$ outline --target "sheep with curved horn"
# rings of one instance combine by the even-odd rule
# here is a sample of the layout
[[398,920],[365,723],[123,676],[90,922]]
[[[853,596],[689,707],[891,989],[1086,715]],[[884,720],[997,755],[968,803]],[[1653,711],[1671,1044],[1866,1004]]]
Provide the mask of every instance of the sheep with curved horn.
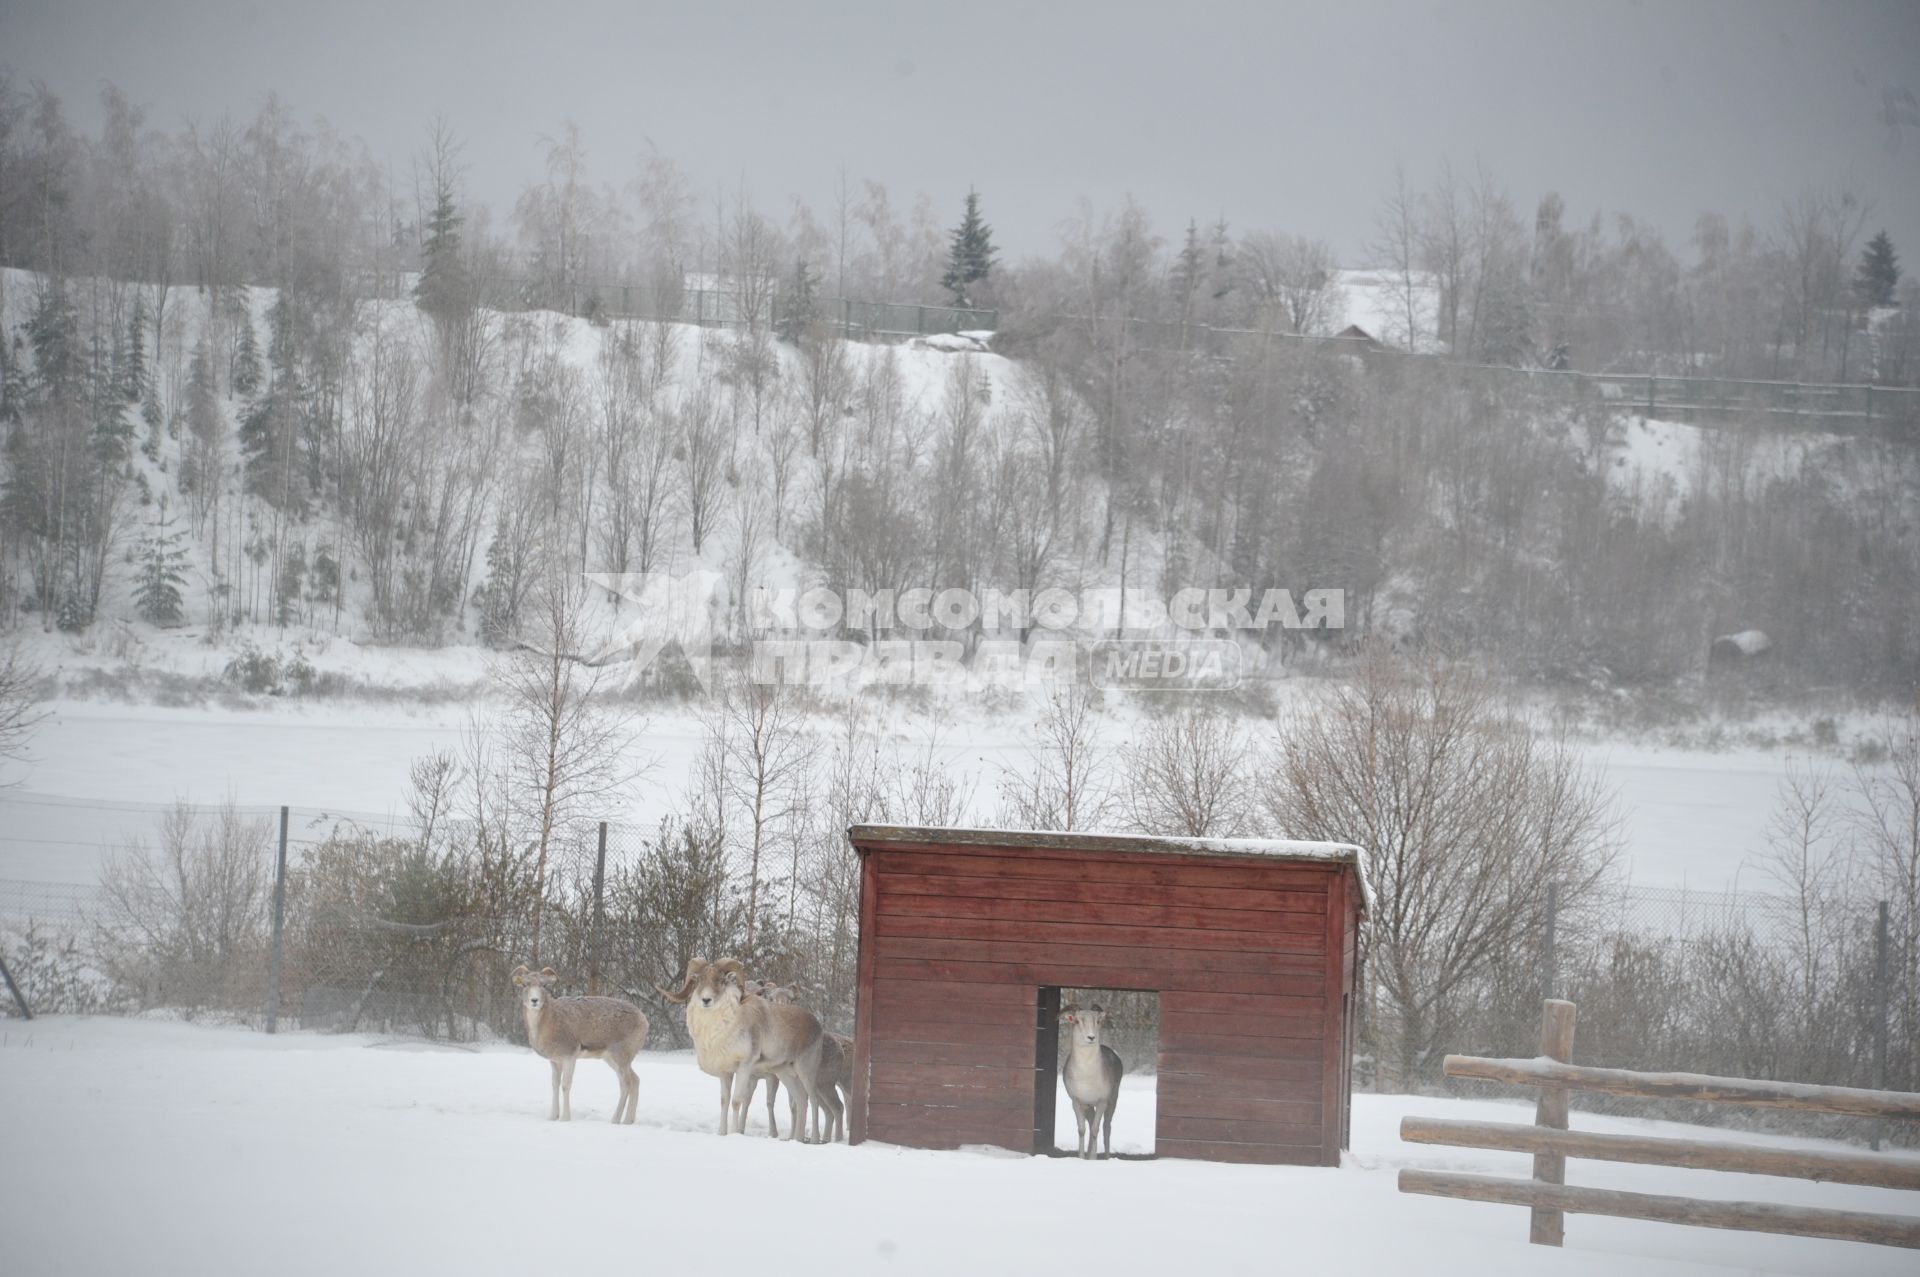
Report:
[[[800,1007],[773,1004],[748,990],[747,970],[737,959],[725,958],[711,962],[699,957],[691,959],[681,988],[674,992],[655,986],[660,995],[686,1007],[686,1022],[700,1069],[721,1080],[721,1135],[745,1131],[749,1079],[763,1069],[791,1087],[797,1104],[823,1103],[819,1098],[822,1029],[817,1018]],[[803,1109],[798,1107],[788,1139],[803,1139]],[[735,1080],[743,1084],[735,1099]]]

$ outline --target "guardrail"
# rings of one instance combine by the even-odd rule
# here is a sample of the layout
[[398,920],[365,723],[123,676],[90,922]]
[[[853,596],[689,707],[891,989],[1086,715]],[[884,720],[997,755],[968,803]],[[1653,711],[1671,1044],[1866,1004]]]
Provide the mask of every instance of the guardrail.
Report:
[[1569,1186],[1563,1180],[1568,1157],[1848,1183],[1920,1191],[1920,1160],[1869,1153],[1832,1153],[1747,1146],[1719,1141],[1569,1131],[1569,1090],[1883,1118],[1920,1119],[1920,1094],[1714,1076],[1575,1066],[1570,1063],[1576,1007],[1570,1002],[1548,999],[1543,1009],[1541,1058],[1520,1060],[1448,1055],[1443,1066],[1445,1075],[1540,1087],[1534,1126],[1407,1117],[1401,1124],[1401,1138],[1409,1142],[1530,1153],[1534,1158],[1533,1178],[1522,1180],[1475,1174],[1403,1169],[1398,1179],[1401,1192],[1528,1207],[1531,1211],[1530,1242],[1561,1246],[1566,1214],[1596,1214],[1673,1223],[1920,1248],[1920,1217],[1797,1207],[1763,1202],[1725,1201]]

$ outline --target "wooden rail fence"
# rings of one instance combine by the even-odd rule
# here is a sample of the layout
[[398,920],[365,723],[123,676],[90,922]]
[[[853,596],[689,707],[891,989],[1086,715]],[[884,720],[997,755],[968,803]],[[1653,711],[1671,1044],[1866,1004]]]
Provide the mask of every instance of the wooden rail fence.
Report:
[[1398,1179],[1401,1192],[1530,1207],[1530,1242],[1561,1246],[1566,1214],[1597,1214],[1673,1223],[1920,1248],[1920,1217],[1647,1194],[1564,1185],[1567,1157],[1784,1177],[1920,1191],[1920,1159],[1875,1153],[1829,1152],[1751,1146],[1721,1141],[1569,1131],[1568,1098],[1571,1089],[1645,1098],[1677,1099],[1879,1118],[1920,1119],[1920,1094],[1770,1081],[1578,1066],[1570,1063],[1576,1008],[1569,1002],[1549,999],[1543,1006],[1541,1058],[1512,1060],[1449,1055],[1443,1065],[1446,1075],[1539,1087],[1535,1125],[1406,1117],[1399,1133],[1407,1142],[1533,1154],[1533,1177],[1528,1180],[1403,1168]]

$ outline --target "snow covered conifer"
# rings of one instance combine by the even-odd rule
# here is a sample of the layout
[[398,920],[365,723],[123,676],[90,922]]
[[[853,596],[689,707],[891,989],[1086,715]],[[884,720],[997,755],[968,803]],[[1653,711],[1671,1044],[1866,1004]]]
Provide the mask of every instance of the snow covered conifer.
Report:
[[992,245],[991,230],[980,214],[978,193],[970,189],[966,197],[962,221],[952,232],[947,269],[941,283],[953,296],[957,306],[970,306],[970,285],[987,280],[996,261],[997,249]]
[[156,523],[154,532],[142,539],[138,553],[135,604],[142,618],[155,625],[174,625],[181,621],[184,611],[184,601],[180,588],[185,580],[186,551],[179,545],[183,533],[171,528],[171,519],[163,515]]
[[1885,306],[1893,304],[1896,290],[1901,275],[1895,250],[1887,232],[1883,229],[1870,240],[1863,251],[1858,267],[1854,286],[1861,299],[1869,306]]

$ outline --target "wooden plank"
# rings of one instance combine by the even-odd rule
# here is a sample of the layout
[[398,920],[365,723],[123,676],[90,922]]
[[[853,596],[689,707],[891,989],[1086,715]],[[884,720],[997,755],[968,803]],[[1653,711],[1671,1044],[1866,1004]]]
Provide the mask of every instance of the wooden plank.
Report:
[[1161,883],[1116,882],[1030,876],[974,875],[954,873],[881,873],[881,893],[903,895],[967,896],[986,899],[1022,899],[1124,904],[1151,903],[1202,908],[1319,914],[1323,904],[1324,890],[1205,886]]
[[1004,849],[975,849],[963,854],[896,845],[868,850],[867,858],[882,874],[899,876],[930,875],[1054,880],[1319,892],[1324,890],[1340,866],[1292,862],[1250,863],[1244,860],[1206,860],[1196,857],[1128,857],[1124,859],[1096,858],[1081,854]]
[[1024,1003],[1018,1001],[988,1002],[958,999],[950,1001],[915,997],[904,991],[900,982],[877,981],[873,1013],[882,1032],[897,1021],[915,1022],[930,1019],[972,1024],[998,1024],[1012,1021],[1025,1022],[1033,1015],[1031,995]]
[[1307,995],[1280,995],[1223,993],[1209,990],[1171,993],[1161,999],[1161,1014],[1163,1018],[1171,1012],[1190,1014],[1316,1015],[1324,1008],[1324,997],[1317,991]]
[[877,1073],[871,1083],[871,1099],[873,1103],[894,1103],[940,1109],[987,1110],[1015,1115],[1023,1125],[1031,1111],[1030,1084],[1023,1075],[1016,1084],[993,1087],[929,1087],[917,1082],[903,1083],[888,1080],[884,1074]]
[[949,1006],[961,1003],[1028,1010],[1034,1006],[1038,993],[1037,987],[1023,983],[961,980],[927,980],[895,977],[884,970],[876,970],[874,980],[876,1005],[933,1005]]
[[1322,1081],[1322,1063],[1317,1053],[1314,1058],[1292,1060],[1197,1054],[1172,1049],[1162,1042],[1157,1073],[1162,1079],[1182,1075],[1205,1079],[1221,1079],[1279,1083],[1306,1082],[1318,1087]]
[[[883,935],[878,938],[878,958],[883,962],[893,958],[942,959],[959,962],[1030,966],[1044,964],[1111,970],[1135,969],[1203,978],[1224,973],[1297,978],[1290,983],[1256,987],[1254,991],[1276,995],[1323,995],[1322,966],[1320,955],[1271,952],[1203,952],[1178,949],[1139,950],[1103,945],[1051,943],[1038,940],[986,940],[968,937]],[[895,972],[899,978],[937,978],[1023,984],[1021,979],[971,971],[944,977],[909,976]],[[1201,991],[1237,992],[1202,983],[1170,986]],[[1129,987],[1095,984],[1084,987]],[[1043,979],[1034,983],[1043,985],[1056,982]]]
[[1340,1111],[1344,1101],[1342,1087],[1345,1075],[1343,1064],[1344,1041],[1340,1030],[1341,978],[1339,955],[1343,952],[1347,909],[1345,893],[1347,878],[1344,872],[1329,884],[1324,921],[1323,953],[1327,955],[1319,1045],[1323,1054],[1321,1135],[1324,1164],[1338,1165],[1340,1149]]
[[1024,1091],[1029,1084],[1030,1066],[979,1065],[930,1062],[926,1063],[882,1063],[875,1066],[872,1077],[876,1084],[882,1080],[899,1085],[917,1085],[930,1088],[1004,1089],[1011,1084]]
[[[1161,1034],[1162,1052],[1189,1056],[1221,1056],[1245,1060],[1283,1061],[1322,1060],[1324,1081],[1327,1066],[1325,1045],[1319,1037],[1303,1038],[1248,1038],[1186,1032],[1175,1034],[1163,1029]],[[1337,1072],[1337,1059],[1330,1065]]]
[[1030,1043],[1011,1046],[974,1043],[962,1044],[907,1041],[894,1041],[884,1037],[876,1037],[871,1046],[872,1063],[875,1068],[885,1064],[948,1064],[980,1067],[1031,1068],[1033,1055]]
[[871,1139],[920,1148],[954,1148],[964,1144],[988,1144],[1026,1153],[1031,1139],[1030,1118],[1016,1111],[968,1110],[893,1103],[870,1104],[869,1122]]
[[868,1105],[868,1078],[872,1060],[873,989],[878,942],[874,911],[877,905],[875,870],[871,860],[864,860],[861,867],[861,890],[856,968],[856,1008],[853,1071],[849,1096],[848,1133],[849,1144],[860,1144],[866,1137],[866,1117]]
[[924,1019],[907,1020],[897,1015],[875,1024],[874,1036],[896,1042],[947,1043],[958,1045],[1017,1046],[1031,1041],[1032,1026],[1028,1015],[1023,1014],[995,1023],[979,1023]]
[[1155,1154],[1163,1158],[1185,1158],[1245,1164],[1298,1165],[1323,1165],[1324,1154],[1319,1142],[1302,1145],[1269,1144],[1241,1142],[1156,1139]]
[[1207,1034],[1221,1037],[1280,1038],[1320,1037],[1324,1030],[1325,1017],[1318,1010],[1319,999],[1302,999],[1316,1004],[1313,1013],[1286,1015],[1237,1015],[1221,1013],[1195,1013],[1168,1006],[1164,1001],[1160,1011],[1160,1025],[1162,1032]]
[[[1575,1007],[1570,1001],[1548,998],[1543,1004],[1540,1038],[1541,1056],[1562,1062],[1570,1062],[1575,1029]],[[1541,1090],[1536,1107],[1535,1124],[1543,1128],[1564,1131],[1569,1126],[1569,1092],[1564,1086],[1544,1086]],[[1534,1208],[1530,1220],[1530,1242],[1559,1247],[1564,1241],[1564,1217],[1560,1212],[1546,1208]],[[1533,1178],[1541,1183],[1560,1184],[1565,1183],[1565,1159],[1563,1155],[1548,1151],[1535,1154],[1533,1161]]]
[[890,892],[883,884],[878,907],[879,917],[917,917],[1082,923],[1106,927],[1176,928],[1207,932],[1231,932],[1258,935],[1314,935],[1323,924],[1320,915],[1291,912],[1271,912],[1151,903],[1115,903],[1063,900],[1043,900]]
[[1319,1098],[1317,1088],[1310,1084],[1290,1084],[1294,1098],[1277,1098],[1287,1090],[1256,1096],[1229,1089],[1211,1089],[1198,1086],[1178,1088],[1163,1078],[1157,1079],[1156,1110],[1159,1115],[1201,1118],[1213,1118],[1311,1125],[1319,1119]]
[[1128,950],[1136,960],[1163,949],[1215,952],[1289,953],[1319,955],[1325,952],[1325,935],[1268,934],[1147,926],[1113,926],[1040,920],[974,919],[889,915],[881,912],[876,919],[876,934],[882,938],[897,937],[953,938],[998,942],[1061,943]]
[[1739,1144],[1730,1142],[1564,1130],[1544,1130],[1533,1125],[1411,1117],[1403,1118],[1399,1136],[1406,1142],[1572,1157],[1628,1163],[1775,1176],[1920,1191],[1920,1158],[1858,1153],[1840,1153]]
[[1280,975],[1175,970],[1155,967],[1085,966],[1038,961],[991,964],[934,959],[898,958],[881,960],[880,970],[908,977],[966,978],[977,973],[981,978],[996,981],[1015,980],[1040,986],[1157,991],[1164,997],[1188,984],[1206,982],[1216,989],[1257,993],[1272,989],[1318,988],[1318,976]]
[[1601,1215],[1707,1227],[1853,1241],[1920,1249],[1920,1218],[1797,1207],[1768,1203],[1708,1200],[1559,1185],[1460,1173],[1402,1169],[1399,1174],[1400,1192],[1529,1207],[1544,1207],[1565,1213]]
[[1657,1073],[1573,1065],[1538,1059],[1497,1059],[1449,1055],[1442,1064],[1446,1075],[1534,1086],[1552,1082],[1583,1090],[1633,1097],[1688,1100],[1870,1117],[1920,1118],[1920,1094],[1913,1093],[1679,1073]]
[[1312,1146],[1323,1143],[1324,1132],[1317,1120],[1296,1123],[1258,1120],[1184,1116],[1157,1114],[1156,1147],[1164,1140],[1211,1142],[1216,1141]]

